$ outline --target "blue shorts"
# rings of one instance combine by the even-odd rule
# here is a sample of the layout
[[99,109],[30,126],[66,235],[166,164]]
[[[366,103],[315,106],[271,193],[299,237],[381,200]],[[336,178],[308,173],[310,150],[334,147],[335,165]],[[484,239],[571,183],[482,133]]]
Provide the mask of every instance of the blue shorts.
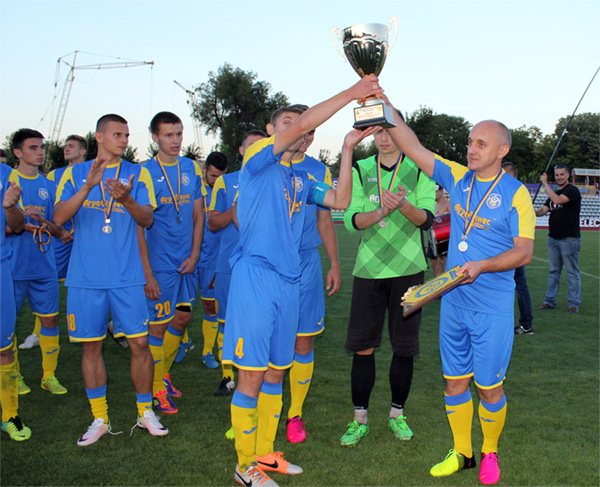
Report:
[[62,280],[66,279],[67,271],[72,248],[72,243],[68,244],[57,243],[55,242],[53,246],[54,247],[56,264],[58,279]]
[[59,309],[59,285],[57,276],[52,276],[31,280],[14,280],[16,308],[19,313],[27,296],[33,314],[45,317],[58,315]]
[[325,305],[323,275],[320,255],[318,249],[316,248],[305,252],[300,252],[301,264],[300,293],[300,311],[298,331],[297,335],[304,336],[310,336],[322,333],[324,329]]
[[215,296],[218,303],[217,312],[217,319],[219,323],[224,323],[226,320],[226,314],[231,278],[231,272],[217,272],[215,275]]
[[0,337],[0,350],[6,350],[12,346],[15,336],[14,336],[17,312],[15,298],[14,285],[11,268],[10,259],[6,258],[0,262]]
[[278,369],[285,369],[290,367],[293,361],[298,322],[299,306],[299,284],[286,281],[276,272],[265,267],[240,260],[235,265],[232,272],[223,348],[223,362],[233,364],[239,368],[250,370],[266,370],[269,366]]
[[161,293],[157,301],[146,299],[150,324],[163,324],[171,321],[178,306],[190,306],[190,311],[197,298],[196,285],[198,279],[196,271],[185,275],[178,272],[167,272],[155,271],[154,276],[158,283]]
[[109,310],[113,323],[113,332],[116,337],[124,336],[131,338],[148,335],[148,312],[143,285],[112,289],[92,289],[69,287],[67,295],[67,321],[69,336],[73,341],[80,342],[103,340],[107,333],[107,326],[109,319]]
[[440,314],[439,342],[443,374],[446,379],[459,379],[473,376],[477,386],[482,389],[492,389],[502,384],[509,364],[514,336],[513,315],[505,316],[475,311],[455,306],[442,298]]
[[200,292],[200,296],[202,300],[215,300],[215,292],[213,280],[215,276],[215,265],[210,267],[198,267],[198,279]]

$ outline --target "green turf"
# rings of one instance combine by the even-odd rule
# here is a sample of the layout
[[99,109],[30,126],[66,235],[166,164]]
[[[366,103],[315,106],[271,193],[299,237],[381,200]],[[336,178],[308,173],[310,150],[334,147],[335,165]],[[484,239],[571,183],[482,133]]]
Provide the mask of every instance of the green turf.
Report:
[[[108,338],[104,352],[109,374],[109,411],[114,431],[124,431],[120,436],[104,437],[97,443],[84,449],[74,444],[92,421],[80,373],[81,348],[62,337],[58,377],[70,392],[64,396],[53,396],[40,389],[41,363],[39,348],[19,353],[21,369],[33,393],[20,399],[20,414],[33,431],[31,440],[17,444],[1,434],[1,485],[13,485],[232,485],[236,459],[232,442],[225,440],[224,433],[229,425],[229,400],[211,396],[220,380],[220,371],[203,368],[200,349],[192,350],[184,362],[173,367],[172,378],[185,395],[176,401],[181,411],[175,415],[163,415],[163,423],[172,431],[166,438],[154,438],[138,428],[129,436],[136,417],[134,392],[129,375],[129,354]],[[584,232],[580,262],[583,302],[578,316],[567,312],[566,283],[564,276],[556,311],[538,311],[546,290],[546,231],[537,231],[534,262],[526,269],[534,306],[534,336],[516,336],[511,365],[505,385],[508,401],[508,419],[500,444],[502,480],[499,485],[599,485],[599,320],[599,232]],[[378,375],[370,406],[371,433],[355,448],[342,448],[338,442],[352,416],[349,379],[351,356],[343,350],[351,289],[351,273],[359,237],[337,226],[344,281],[340,292],[327,300],[326,332],[316,340],[316,374],[303,412],[310,435],[304,444],[290,445],[285,439],[285,419],[289,400],[285,386],[284,409],[275,448],[286,451],[286,457],[304,467],[305,473],[299,476],[272,475],[282,485],[340,486],[353,485],[480,485],[476,468],[441,480],[429,476],[429,467],[443,458],[452,442],[444,411],[443,384],[437,341],[439,302],[435,302],[424,308],[421,336],[421,354],[416,360],[413,386],[406,410],[415,438],[408,443],[395,440],[386,424],[390,397],[387,370],[391,353],[387,340],[376,355]],[[33,321],[27,307],[21,314],[17,326],[20,342],[32,329]],[[197,346],[201,340],[201,311],[194,316],[191,334]],[[475,451],[481,447],[480,426],[475,419],[473,433]],[[64,322],[64,289],[61,290],[61,315]]]

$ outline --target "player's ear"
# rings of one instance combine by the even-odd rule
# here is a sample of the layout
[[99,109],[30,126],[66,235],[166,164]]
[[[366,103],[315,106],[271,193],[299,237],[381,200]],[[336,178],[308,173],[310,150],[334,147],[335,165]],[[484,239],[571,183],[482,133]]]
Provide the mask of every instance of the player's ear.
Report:
[[268,136],[271,136],[275,134],[275,130],[273,125],[270,123],[268,123],[266,127]]

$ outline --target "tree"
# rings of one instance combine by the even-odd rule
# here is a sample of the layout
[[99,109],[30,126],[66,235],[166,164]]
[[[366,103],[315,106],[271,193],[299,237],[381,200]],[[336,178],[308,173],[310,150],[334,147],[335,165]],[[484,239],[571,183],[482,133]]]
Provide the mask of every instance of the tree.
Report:
[[255,128],[264,128],[269,121],[272,112],[279,108],[289,104],[286,96],[281,91],[271,95],[271,85],[264,81],[258,81],[256,73],[232,67],[228,62],[218,69],[218,73],[209,72],[209,81],[200,85],[196,89],[199,101],[194,104],[193,116],[206,127],[206,133],[218,134],[220,138],[220,146],[219,150],[227,155],[231,172],[241,166],[241,160],[237,150],[245,133],[249,130]]
[[471,124],[461,117],[444,114],[435,114],[431,108],[421,106],[418,110],[411,114],[407,114],[406,121],[407,125],[414,131],[423,146],[445,158],[462,163],[466,163],[468,138]]

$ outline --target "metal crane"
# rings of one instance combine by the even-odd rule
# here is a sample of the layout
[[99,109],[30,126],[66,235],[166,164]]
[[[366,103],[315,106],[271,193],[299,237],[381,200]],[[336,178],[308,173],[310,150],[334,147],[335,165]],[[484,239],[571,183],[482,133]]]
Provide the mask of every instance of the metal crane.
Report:
[[205,158],[204,150],[202,140],[201,127],[200,123],[194,116],[194,106],[196,102],[196,96],[195,92],[188,89],[180,83],[174,79],[175,84],[185,91],[188,96],[188,100],[187,103],[190,107],[190,113],[192,121],[193,130],[194,138],[195,143],[199,150],[199,158],[202,162]]
[[[127,61],[81,65],[76,65],[76,61],[79,50],[58,58],[57,63],[54,86],[57,87],[59,80],[61,62],[70,68],[66,80],[56,118],[52,132],[51,141],[58,141],[64,119],[67,106],[73,83],[75,78],[74,74],[75,70],[92,70],[125,68],[149,65],[153,66],[155,61]],[[67,62],[66,57],[73,55],[73,59],[71,63]]]

